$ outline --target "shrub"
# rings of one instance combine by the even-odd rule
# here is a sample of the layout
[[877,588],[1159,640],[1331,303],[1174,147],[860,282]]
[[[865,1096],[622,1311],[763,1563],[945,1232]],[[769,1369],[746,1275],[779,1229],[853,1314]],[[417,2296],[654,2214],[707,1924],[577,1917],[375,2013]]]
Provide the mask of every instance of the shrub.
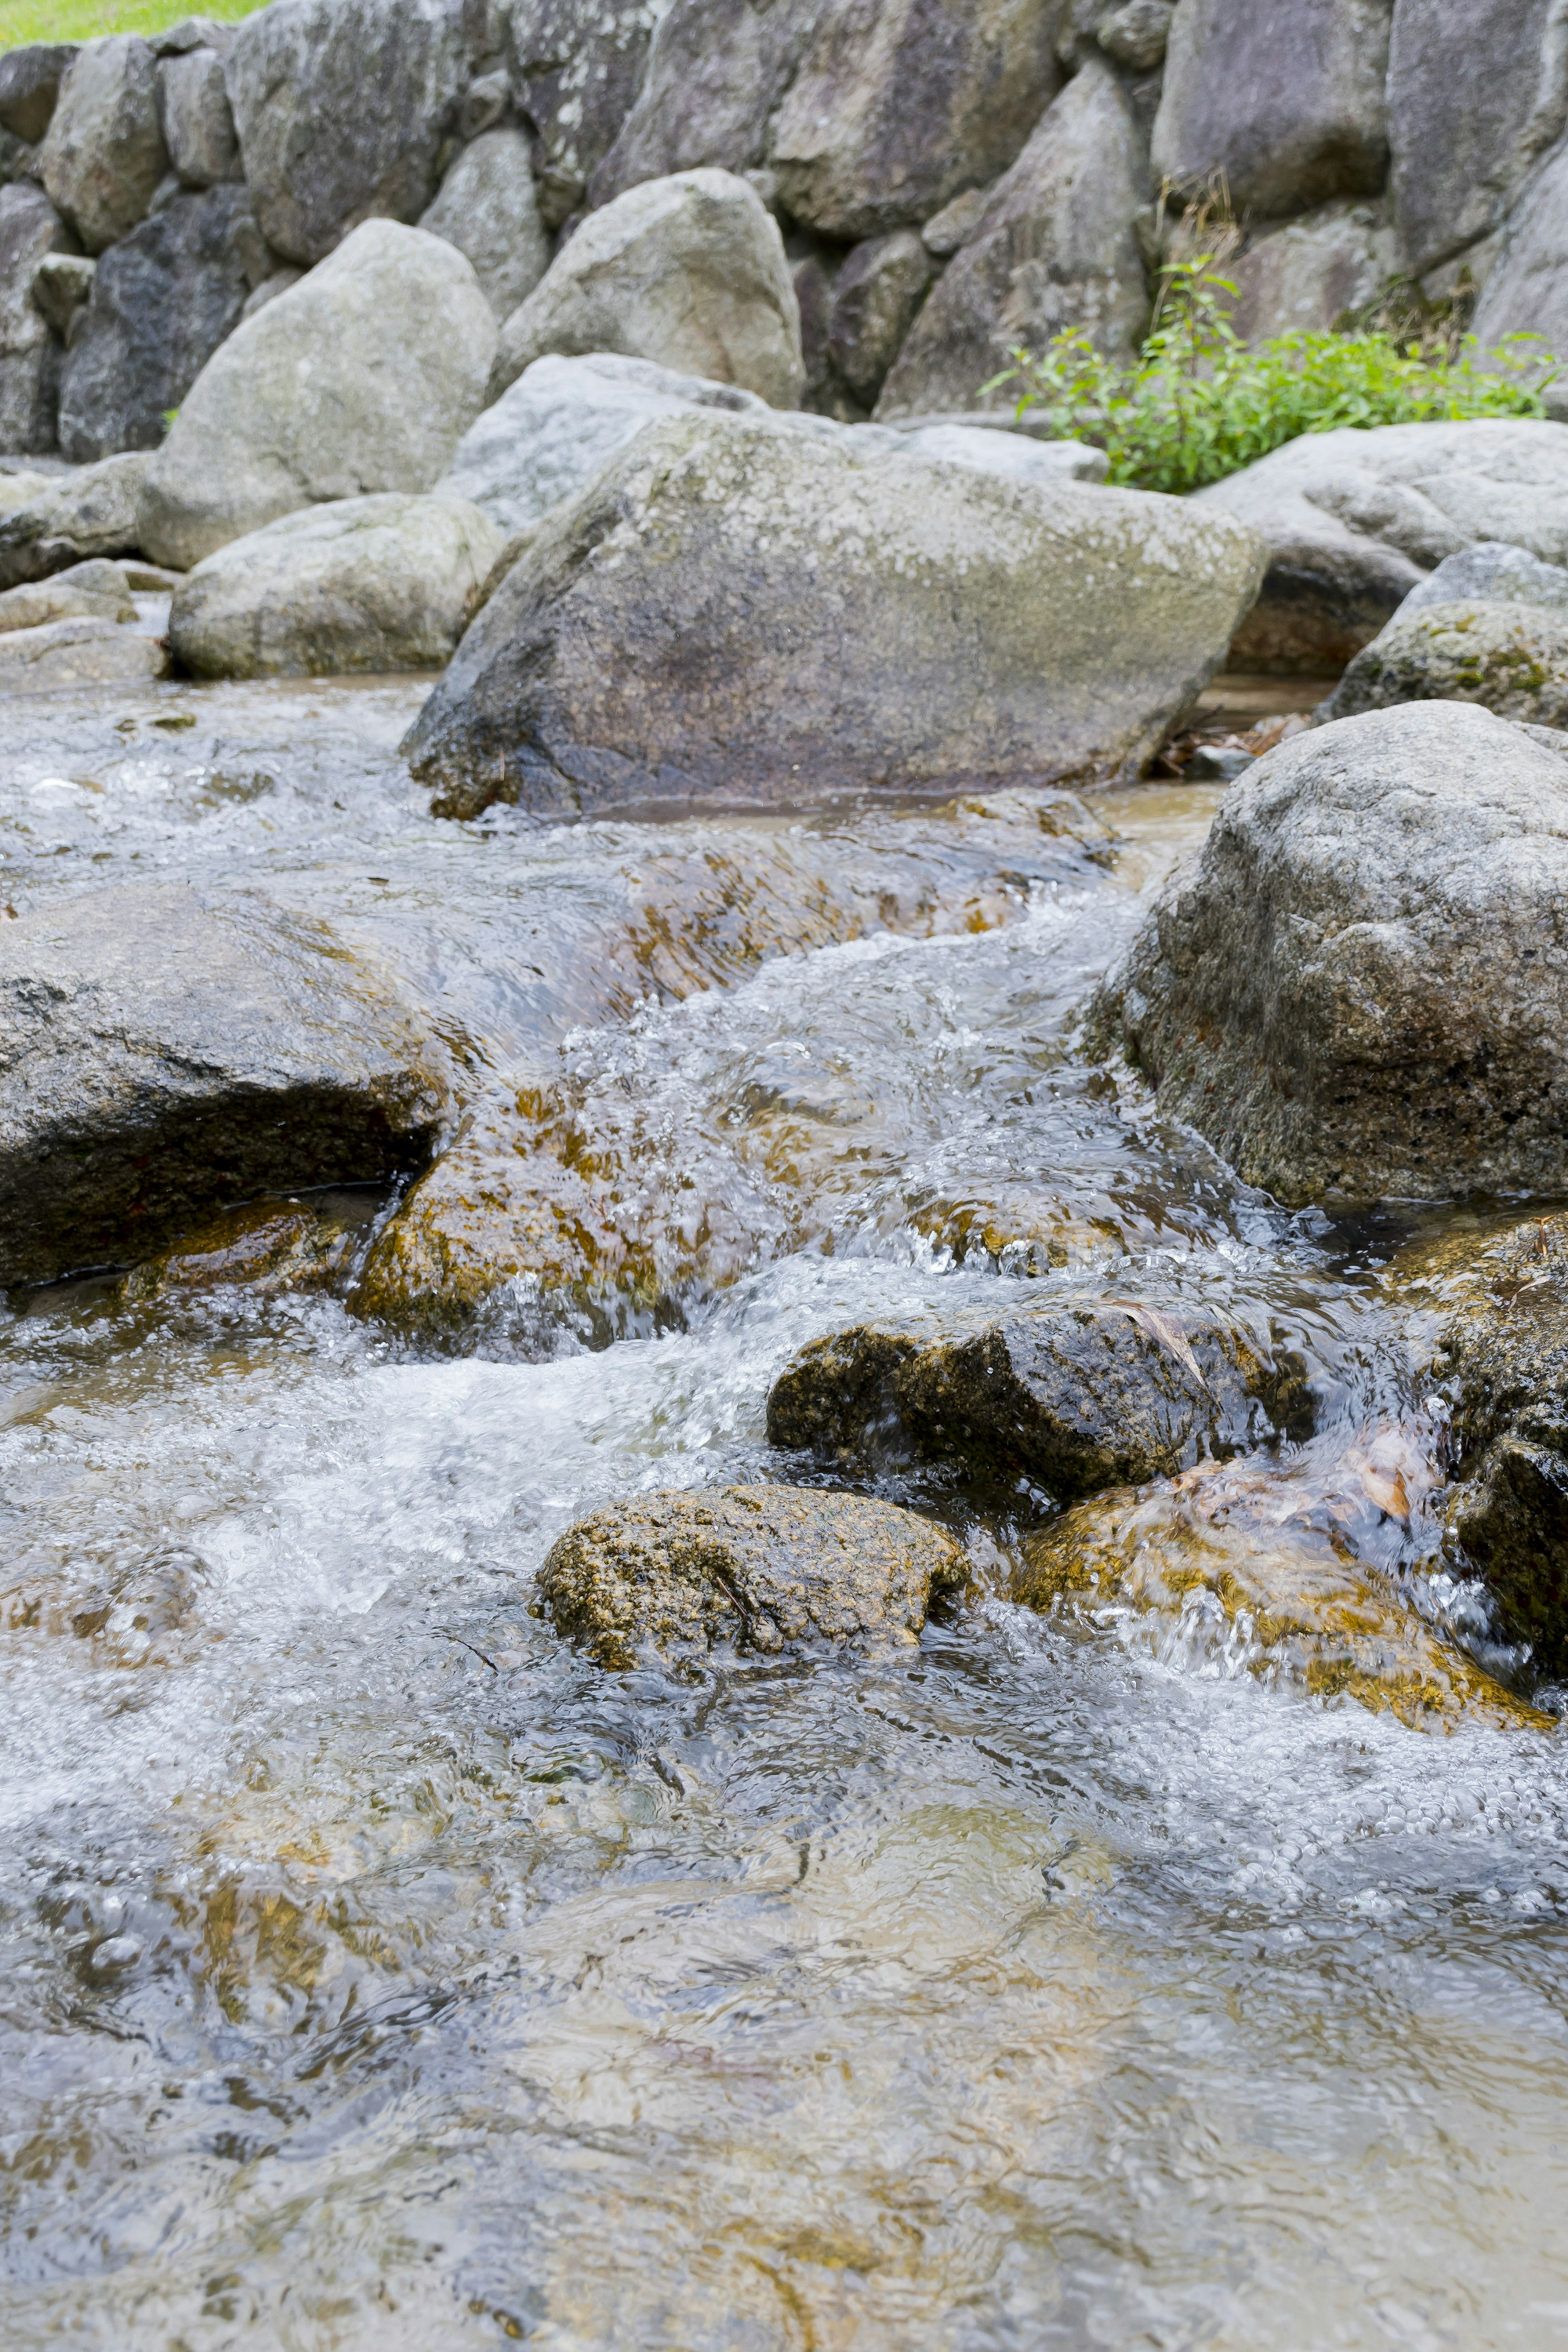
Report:
[[1058,334],[1041,355],[1016,348],[1013,365],[984,389],[1024,382],[1016,413],[1040,408],[1058,435],[1094,444],[1108,452],[1110,482],[1183,494],[1230,474],[1300,435],[1350,425],[1546,415],[1542,394],[1558,366],[1549,355],[1518,349],[1540,339],[1514,335],[1480,367],[1473,335],[1442,348],[1415,334],[1378,330],[1290,333],[1253,348],[1231,326],[1227,304],[1237,291],[1205,255],[1168,266],[1152,328],[1131,368],[1107,360],[1079,330]]

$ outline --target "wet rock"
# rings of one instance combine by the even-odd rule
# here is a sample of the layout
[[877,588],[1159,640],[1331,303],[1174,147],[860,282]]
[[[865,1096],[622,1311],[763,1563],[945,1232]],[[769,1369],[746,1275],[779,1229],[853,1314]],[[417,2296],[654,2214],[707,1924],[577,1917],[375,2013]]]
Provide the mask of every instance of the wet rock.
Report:
[[61,451],[75,462],[90,462],[126,449],[156,449],[164,437],[169,412],[180,406],[207,361],[238,324],[248,291],[239,230],[251,220],[247,194],[241,186],[220,186],[200,194],[179,194],[99,258],[86,313],[76,327],[61,382],[59,431]]
[[1231,315],[1235,331],[1252,343],[1299,331],[1325,332],[1375,301],[1394,272],[1394,236],[1373,206],[1341,201],[1254,240],[1243,253],[1224,262],[1222,273],[1239,289]]
[[158,70],[159,117],[172,168],[184,185],[201,190],[240,175],[237,137],[227,92],[224,59],[214,48],[197,47],[161,60]]
[[334,1193],[319,1200],[266,1198],[222,1213],[133,1268],[120,1286],[120,1297],[127,1306],[166,1304],[216,1289],[242,1286],[253,1297],[265,1298],[332,1287],[345,1273],[371,1213],[376,1195]]
[[0,690],[15,693],[50,689],[68,685],[119,681],[143,683],[167,675],[168,653],[161,641],[100,618],[63,618],[0,634]]
[[1266,754],[1226,796],[1200,857],[1174,878],[1091,1014],[1090,1036],[1120,1039],[1156,1090],[1163,1115],[1190,1121],[1243,1176],[1289,1203],[1568,1191],[1568,971],[1556,913],[1568,869],[1568,768],[1549,737],[1460,702],[1407,703],[1299,735]]
[[1399,0],[1394,15],[1387,90],[1394,207],[1404,268],[1419,275],[1498,226],[1523,180],[1563,129],[1565,89],[1555,43],[1553,0],[1468,0],[1458,9],[1447,0]]
[[202,372],[151,467],[141,508],[142,550],[155,561],[184,570],[237,537],[313,503],[379,491],[427,491],[449,463],[458,439],[481,408],[495,343],[495,320],[468,260],[446,241],[386,219],[364,223],[304,279],[239,326]]
[[1146,162],[1129,103],[1109,65],[1090,59],[1051,106],[1013,167],[998,181],[978,222],[928,298],[886,382],[877,408],[879,416],[971,406],[1020,344],[1037,350],[1062,330],[1079,327],[1110,355],[1130,359],[1148,323],[1148,295],[1133,224],[1148,195]]
[[1223,1323],[1116,1298],[1059,1304],[1027,1300],[994,1309],[974,1309],[931,1329],[865,1325],[812,1343],[795,1359],[769,1392],[766,1429],[773,1444],[854,1454],[874,1441],[903,1440],[926,1456],[1008,1476],[1022,1475],[1061,1498],[1176,1472],[1214,1449],[1235,1450],[1304,1406],[1298,1366],[1276,1367],[1253,1339]]
[[18,586],[0,593],[0,632],[31,629],[49,622],[89,618],[119,623],[135,621],[137,614],[124,568],[103,558],[75,565],[41,583]]
[[1271,556],[1260,595],[1230,649],[1229,665],[1239,669],[1314,672],[1340,669],[1379,632],[1411,589],[1445,559],[1481,541],[1506,541],[1552,563],[1568,561],[1568,426],[1543,421],[1490,420],[1347,429],[1302,436],[1194,497],[1199,509],[1220,509],[1251,523],[1268,541]]
[[326,927],[284,917],[256,894],[210,896],[181,884],[121,886],[47,908],[0,928],[0,1283],[46,1281],[69,1269],[141,1255],[232,1201],[299,1185],[378,1181],[422,1162],[447,1103],[441,1053],[374,974],[344,951]]
[[0,516],[0,589],[46,578],[89,557],[131,555],[139,550],[137,510],[150,459],[144,453],[127,453],[64,474],[21,505]]
[[867,407],[873,404],[889,370],[897,356],[933,275],[931,261],[918,234],[901,229],[858,245],[847,258],[834,283],[827,338],[828,356],[843,379]]
[[155,56],[146,40],[119,34],[82,47],[63,77],[41,157],[42,178],[48,195],[89,254],[98,255],[144,217],[170,163],[159,122]]
[[601,1508],[576,1523],[552,1547],[539,1576],[539,1596],[559,1633],[580,1643],[606,1669],[629,1669],[645,1643],[665,1651],[706,1650],[718,1641],[772,1655],[798,1645],[839,1644],[867,1635],[911,1641],[924,1623],[931,1591],[963,1582],[965,1557],[950,1534],[907,1511],[865,1497],[787,1486],[742,1487],[651,1494]]
[[507,58],[519,110],[534,128],[538,142],[538,174],[542,215],[549,228],[557,228],[583,205],[592,175],[613,146],[639,92],[658,9],[638,0],[510,0],[505,10]]
[[638,185],[584,220],[532,292],[503,326],[490,389],[496,397],[542,355],[616,352],[755,392],[775,407],[795,407],[804,384],[798,310],[778,227],[746,183],[730,173],[700,170]]
[[720,167],[739,173],[763,163],[768,124],[796,69],[816,11],[808,0],[675,0],[655,26],[641,89],[611,149],[592,176],[591,201],[597,207],[641,182],[703,167]]
[[23,142],[35,145],[45,138],[55,110],[60,81],[79,53],[78,45],[36,43],[9,50],[0,57],[0,128]]
[[433,0],[275,0],[240,25],[226,60],[226,84],[256,215],[270,246],[287,260],[309,267],[331,252],[349,231],[373,216],[415,222],[435,195],[440,142],[451,130],[469,64],[458,12]]
[[551,241],[540,215],[528,140],[515,127],[489,130],[462,152],[443,180],[439,194],[419,220],[421,229],[445,238],[468,257],[498,321],[507,320],[543,277],[551,259]]
[[0,188],[0,449],[15,454],[44,453],[55,448],[60,354],[50,335],[47,320],[33,297],[38,267],[52,255],[68,249],[76,241],[41,189],[19,180]]
[[170,645],[184,670],[202,677],[373,673],[440,667],[449,659],[502,543],[501,533],[476,508],[462,500],[392,493],[342,500],[288,515],[207,556],[185,576],[172,598]]
[[[760,418],[713,423],[676,417],[653,423],[573,501],[548,518],[479,614],[405,745],[413,768],[445,814],[469,814],[501,798],[553,814],[659,801],[792,801],[845,791],[938,793],[1134,773],[1173,718],[1199,689],[1258,577],[1258,542],[1228,529],[1213,537],[1191,503],[1067,484],[1042,489],[899,455],[867,457]],[[963,599],[952,595],[955,564],[965,567]]]
[[1562,564],[1542,562],[1521,548],[1500,541],[1482,541],[1446,559],[1407,595],[1398,612],[1402,622],[1432,606],[1479,601],[1517,604],[1568,617],[1568,571]]
[[980,0],[957,11],[936,0],[856,0],[821,11],[798,72],[776,118],[767,155],[784,205],[796,220],[834,239],[861,239],[923,222],[966,186],[987,182],[1014,163],[1059,83],[1054,44],[1057,11],[1037,0]]
[[1413,613],[1399,611],[1378,636],[1356,656],[1321,712],[1330,720],[1412,701],[1474,702],[1509,719],[1559,729],[1568,727],[1568,610],[1556,614],[1514,603],[1467,600],[1427,605]]
[[47,253],[35,268],[31,288],[33,305],[60,341],[68,345],[78,316],[90,299],[97,265],[92,257],[58,252]]

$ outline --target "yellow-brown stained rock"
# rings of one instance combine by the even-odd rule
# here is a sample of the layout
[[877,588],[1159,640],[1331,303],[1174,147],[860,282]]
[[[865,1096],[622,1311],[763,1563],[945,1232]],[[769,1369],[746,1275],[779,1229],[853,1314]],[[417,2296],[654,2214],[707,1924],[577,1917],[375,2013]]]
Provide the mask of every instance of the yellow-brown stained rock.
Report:
[[121,1284],[121,1296],[127,1304],[141,1304],[230,1285],[242,1285],[263,1295],[328,1287],[346,1265],[358,1228],[342,1215],[294,1200],[273,1198],[254,1202],[223,1213],[132,1270]]

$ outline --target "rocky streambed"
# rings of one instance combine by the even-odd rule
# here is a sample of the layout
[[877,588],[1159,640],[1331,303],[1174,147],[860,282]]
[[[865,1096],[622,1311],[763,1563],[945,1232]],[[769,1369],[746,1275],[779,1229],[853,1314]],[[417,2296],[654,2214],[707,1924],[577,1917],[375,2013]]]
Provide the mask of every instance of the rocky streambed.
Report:
[[[55,1172],[0,1212],[11,1291],[0,1333],[5,1759],[3,1855],[7,2340],[18,2345],[916,2347],[1549,2343],[1562,2307],[1565,1787],[1555,1686],[1561,1597],[1521,1570],[1553,1557],[1556,1204],[1282,1208],[1218,1157],[1173,1016],[1142,1073],[1082,1022],[1131,1025],[1124,975],[1202,963],[1203,892],[1148,908],[1209,831],[1217,782],[552,826],[507,805],[443,822],[395,752],[430,685],[90,685],[15,699],[0,802],[7,1051],[25,1059],[42,990],[58,1053],[5,1112]],[[92,1120],[115,1130],[120,1242],[72,1255]],[[1286,826],[1315,735],[1244,784]],[[285,1114],[317,1139],[307,1185],[267,1156]],[[1494,845],[1530,779],[1510,769],[1468,825]],[[1331,1153],[1345,1085],[1313,1064],[1312,1113]],[[197,1034],[179,959],[205,955]],[[1382,887],[1370,818],[1357,887]]]

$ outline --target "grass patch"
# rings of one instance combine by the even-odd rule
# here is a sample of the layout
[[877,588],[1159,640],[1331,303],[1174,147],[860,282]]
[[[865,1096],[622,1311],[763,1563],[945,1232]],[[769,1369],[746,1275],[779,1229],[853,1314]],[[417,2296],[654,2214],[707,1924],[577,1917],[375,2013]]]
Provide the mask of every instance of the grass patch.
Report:
[[264,0],[0,0],[0,51],[36,42],[79,41],[111,33],[153,34],[166,29],[197,13],[225,22],[235,22],[251,13]]

